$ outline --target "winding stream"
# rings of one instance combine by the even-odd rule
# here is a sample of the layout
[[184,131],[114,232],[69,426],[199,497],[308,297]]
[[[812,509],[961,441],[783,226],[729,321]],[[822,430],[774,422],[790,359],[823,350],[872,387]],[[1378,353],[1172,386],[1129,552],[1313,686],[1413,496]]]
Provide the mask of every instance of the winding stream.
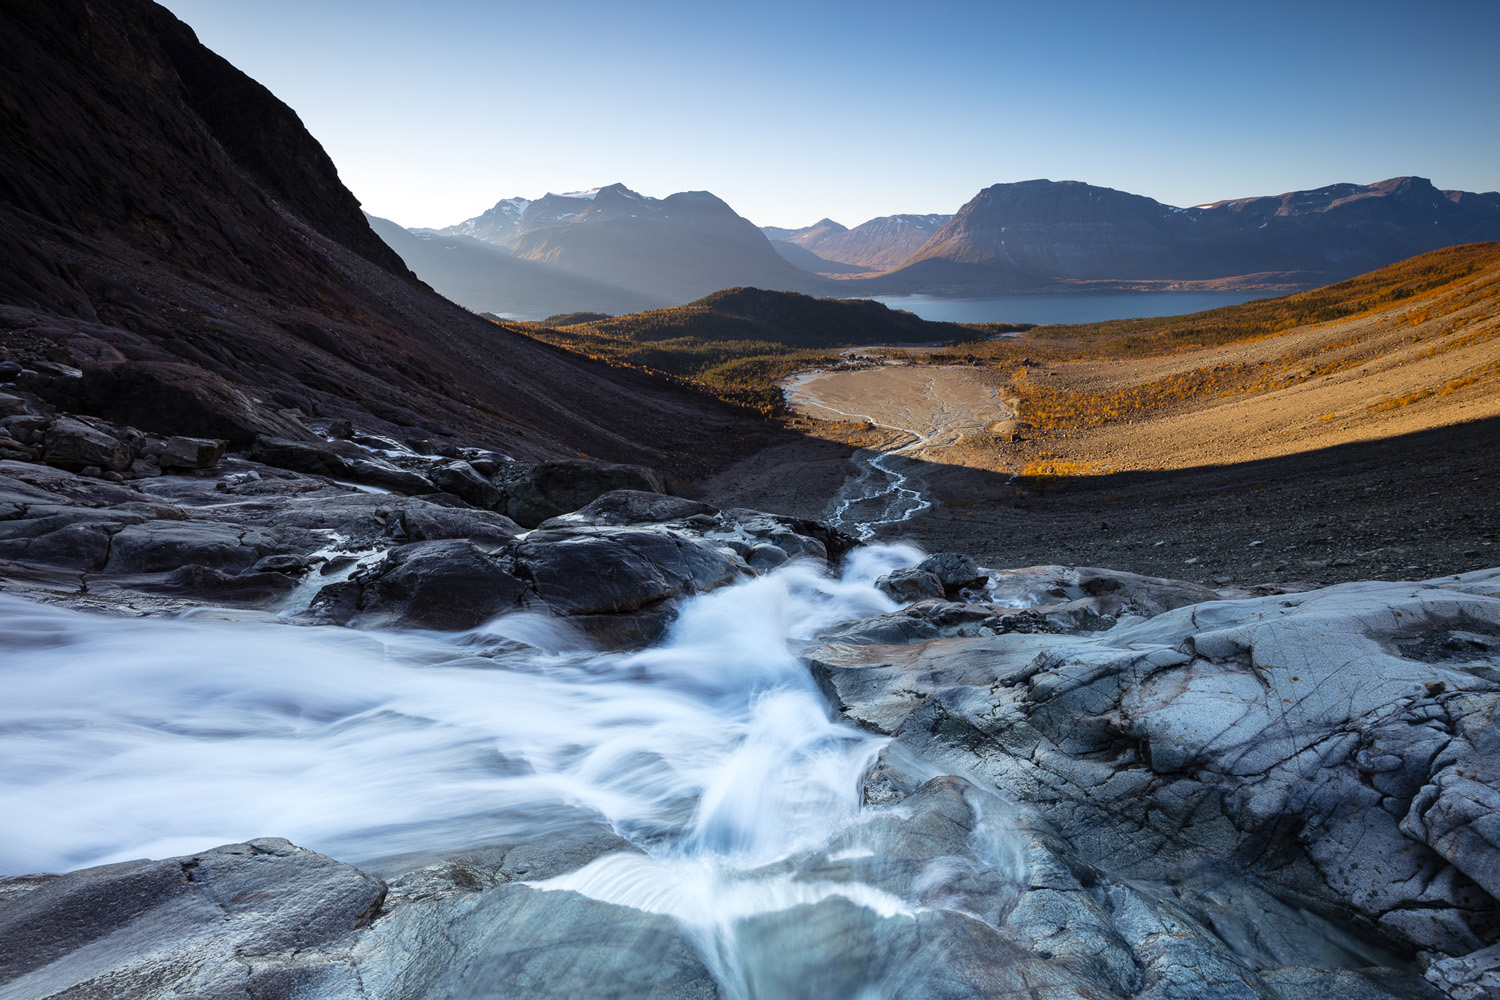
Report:
[[858,471],[846,483],[828,509],[826,520],[868,542],[882,526],[902,523],[933,506],[910,471],[900,468],[904,460],[917,459],[987,429],[991,423],[1015,416],[995,390],[976,381],[960,368],[885,365],[876,368],[804,373],[783,382],[783,391],[792,409],[807,416],[858,421],[896,432],[908,440],[888,450],[858,449],[852,457]]

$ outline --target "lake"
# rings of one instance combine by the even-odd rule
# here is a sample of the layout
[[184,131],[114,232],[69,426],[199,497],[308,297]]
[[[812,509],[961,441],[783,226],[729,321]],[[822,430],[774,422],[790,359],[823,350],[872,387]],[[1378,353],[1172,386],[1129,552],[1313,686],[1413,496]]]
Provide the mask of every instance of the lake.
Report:
[[873,298],[894,309],[908,310],[926,320],[970,323],[993,322],[1074,324],[1128,318],[1179,315],[1232,305],[1269,296],[1263,291],[1186,291],[1182,292],[1085,292],[1061,294],[1015,294],[976,298],[945,298],[927,295],[878,296]]

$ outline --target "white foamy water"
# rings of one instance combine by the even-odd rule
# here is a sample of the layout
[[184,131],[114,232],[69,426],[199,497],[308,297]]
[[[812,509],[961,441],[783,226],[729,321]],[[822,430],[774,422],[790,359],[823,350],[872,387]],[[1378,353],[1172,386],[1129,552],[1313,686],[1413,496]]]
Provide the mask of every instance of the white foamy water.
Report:
[[[937,858],[907,892],[874,877],[887,867],[877,826],[901,811],[861,808],[860,781],[886,740],[837,722],[797,654],[816,632],[833,624],[895,610],[873,580],[923,556],[912,546],[882,545],[856,550],[837,579],[805,562],[685,602],[669,635],[656,648],[634,653],[599,653],[565,620],[516,613],[465,633],[381,632],[239,620],[204,610],[175,620],[88,615],[1,596],[0,603],[0,874],[63,870],[133,858],[174,856],[263,836],[279,836],[350,863],[552,833],[564,838],[580,821],[604,821],[641,849],[603,855],[581,869],[536,885],[675,918],[729,997],[819,995],[819,986],[766,985],[766,975],[801,977],[776,945],[765,955],[768,926],[802,940],[808,909],[830,904],[877,919],[909,919],[939,899],[951,865]],[[858,950],[879,948],[858,917],[852,919],[841,992],[870,997],[894,995],[886,972],[863,972]],[[1020,862],[1001,822],[993,849],[976,838],[969,848],[989,869],[1015,874]],[[798,961],[813,969],[832,956],[824,945],[800,948]],[[747,945],[741,930],[752,923],[759,937]]]
[[880,742],[830,719],[826,705],[797,657],[797,640],[833,623],[887,611],[895,606],[870,585],[879,574],[921,557],[910,547],[888,546],[858,550],[837,580],[804,563],[687,602],[666,642],[642,653],[597,653],[563,621],[518,614],[465,634],[378,632],[225,621],[202,615],[176,620],[100,617],[1,597],[0,801],[0,872],[56,871],[129,858],[167,856],[260,836],[276,835],[350,862],[407,850],[429,850],[542,828],[580,810],[604,817],[627,837],[756,864],[818,841],[857,809],[857,780]]

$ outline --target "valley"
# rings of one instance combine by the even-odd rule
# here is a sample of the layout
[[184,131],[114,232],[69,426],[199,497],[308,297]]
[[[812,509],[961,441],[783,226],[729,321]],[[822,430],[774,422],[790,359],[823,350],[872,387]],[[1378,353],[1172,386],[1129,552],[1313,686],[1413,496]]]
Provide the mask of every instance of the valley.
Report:
[[[921,494],[922,512],[878,530],[881,538],[907,537],[928,545],[962,539],[962,548],[995,563],[1019,565],[1067,554],[1069,559],[1224,586],[1395,577],[1413,570],[1462,571],[1492,557],[1497,511],[1471,499],[1499,488],[1493,429],[1500,423],[1500,246],[1488,244],[1445,251],[1283,304],[1274,300],[1187,317],[1079,327],[1049,327],[945,348],[859,349],[886,365],[799,375],[784,390],[794,411],[817,422],[815,434],[887,455]],[[713,479],[715,495],[728,500],[773,486],[758,472],[764,458]],[[842,500],[781,490],[778,502],[807,516],[828,516]],[[1406,510],[1421,510],[1422,546],[1407,545],[1398,526]],[[849,473],[851,490],[867,479],[868,458]],[[989,401],[980,420],[962,408],[966,400]],[[1341,504],[1361,513],[1333,532]],[[1229,341],[1210,348],[1191,344],[1209,336]],[[843,464],[842,456],[824,452],[823,463]]]
[[[1078,182],[993,183],[955,211],[760,228],[707,190],[650,197],[621,184],[507,198],[457,224],[411,230],[364,210],[354,192],[394,164],[441,164],[420,196],[458,179],[466,137],[501,135],[506,147],[476,167],[513,193],[528,160],[569,175],[664,159],[680,178],[697,146],[768,187],[784,164],[813,176],[828,145],[858,144],[854,75],[801,133],[787,122],[817,68],[879,41],[892,27],[864,10],[858,46],[840,20],[704,7],[678,19],[602,4],[569,18],[519,5],[428,6],[353,20],[348,11],[277,8],[259,50],[270,83],[354,102],[306,117],[367,151],[337,164],[297,111],[152,0],[7,0],[0,14],[0,990],[4,1000],[836,1000],[1476,1000],[1500,994],[1500,242],[1500,196],[1442,189],[1413,175],[1185,207]],[[1100,293],[1268,295],[1187,314],[1077,324],[937,321],[858,296]],[[919,174],[889,139],[900,101],[881,94],[876,166]],[[953,134],[939,164],[967,187],[986,162]],[[1002,91],[955,86],[965,39],[948,31],[940,47],[948,93]],[[909,35],[941,11],[903,11],[902,66],[922,67]],[[401,138],[412,115],[448,128],[434,150]],[[971,5],[986,64],[1001,22]],[[753,106],[714,101],[716,73],[728,73]],[[208,5],[196,18],[264,17],[256,5]],[[753,41],[762,20],[814,53]],[[1059,21],[1073,53],[1088,25]]]

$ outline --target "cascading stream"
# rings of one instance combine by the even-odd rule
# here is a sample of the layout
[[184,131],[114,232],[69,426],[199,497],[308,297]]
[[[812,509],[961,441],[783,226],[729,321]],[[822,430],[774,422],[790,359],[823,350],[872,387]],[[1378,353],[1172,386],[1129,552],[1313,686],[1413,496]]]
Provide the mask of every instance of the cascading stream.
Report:
[[633,653],[596,653],[562,621],[519,613],[466,633],[378,632],[231,620],[207,610],[174,620],[107,618],[0,597],[0,626],[7,636],[0,673],[9,696],[0,706],[0,873],[56,871],[132,858],[173,856],[261,836],[281,836],[354,865],[401,853],[463,847],[603,819],[646,852],[609,855],[542,886],[674,916],[695,939],[730,996],[747,992],[732,932],[738,920],[836,896],[883,914],[904,912],[911,904],[866,884],[798,879],[790,862],[864,822],[859,781],[885,740],[832,720],[826,703],[798,656],[799,641],[830,625],[895,609],[872,584],[879,575],[921,558],[913,547],[882,545],[856,550],[837,579],[806,562],[687,601],[667,638],[655,648]]

